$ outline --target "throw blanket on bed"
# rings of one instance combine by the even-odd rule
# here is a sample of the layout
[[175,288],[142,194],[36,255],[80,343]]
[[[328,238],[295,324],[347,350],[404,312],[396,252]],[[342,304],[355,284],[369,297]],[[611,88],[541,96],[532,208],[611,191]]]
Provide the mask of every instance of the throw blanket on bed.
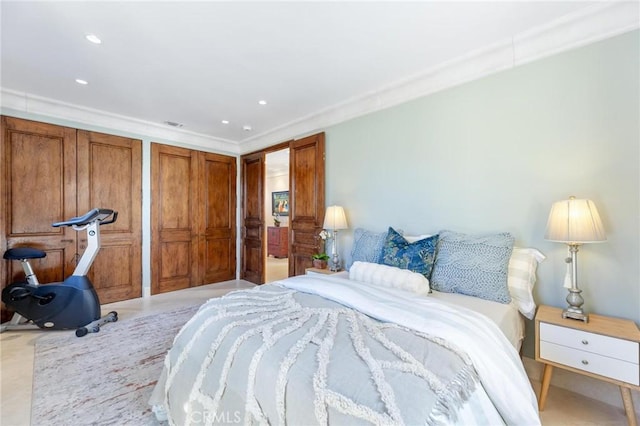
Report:
[[[301,276],[282,281],[279,286],[269,285],[233,293],[207,302],[179,333],[165,361],[165,368],[152,399],[156,411],[164,411],[171,424],[257,423],[262,424],[414,424],[495,423],[539,424],[535,400],[520,399],[519,394],[533,393],[528,383],[519,383],[519,376],[503,384],[503,395],[487,395],[471,356],[460,348],[462,343],[441,335],[450,319],[437,320],[438,310],[453,310],[447,306],[431,310],[419,305],[425,318],[431,318],[438,330],[434,333],[383,318],[380,322],[373,311],[380,310],[378,316],[393,315],[396,309],[406,310],[406,302],[416,306],[415,297],[399,290],[373,287],[348,280],[315,276]],[[485,341],[484,348],[500,367],[509,357],[488,348]],[[362,312],[344,305],[361,305]],[[313,295],[318,289],[331,294]],[[526,390],[513,393],[514,389],[522,386]],[[382,292],[374,296],[363,290]]]

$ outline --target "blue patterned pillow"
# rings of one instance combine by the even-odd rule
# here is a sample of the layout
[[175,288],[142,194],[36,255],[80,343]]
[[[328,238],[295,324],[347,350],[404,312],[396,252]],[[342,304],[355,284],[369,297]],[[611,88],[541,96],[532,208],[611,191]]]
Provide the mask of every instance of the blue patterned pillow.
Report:
[[430,284],[433,290],[451,293],[458,293],[503,303],[508,303],[512,300],[507,286],[508,266],[514,243],[514,238],[508,233],[491,234],[474,236],[450,231],[441,231],[438,244],[437,255]]
[[410,270],[421,274],[428,278],[430,277],[434,261],[436,246],[438,239],[438,235],[432,236],[410,243],[399,233],[390,227],[388,231],[380,259],[379,263],[386,265]]
[[359,261],[371,263],[378,263],[381,256],[383,246],[388,232],[375,233],[358,227],[354,232],[354,241],[351,253],[351,262],[348,266],[350,267],[353,262]]

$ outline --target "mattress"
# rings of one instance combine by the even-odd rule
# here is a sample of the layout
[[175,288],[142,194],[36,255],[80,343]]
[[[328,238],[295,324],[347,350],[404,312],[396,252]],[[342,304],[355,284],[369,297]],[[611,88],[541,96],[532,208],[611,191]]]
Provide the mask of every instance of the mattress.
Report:
[[440,301],[475,311],[486,316],[497,325],[517,351],[519,351],[524,337],[525,329],[524,318],[513,304],[504,304],[475,297],[459,294],[434,291],[428,296]]
[[[509,304],[504,304],[461,294],[433,291],[427,296],[442,302],[471,310],[484,315],[497,325],[517,351],[520,350],[525,333],[525,323],[524,318],[513,303]],[[346,270],[332,276],[349,279],[349,274]]]

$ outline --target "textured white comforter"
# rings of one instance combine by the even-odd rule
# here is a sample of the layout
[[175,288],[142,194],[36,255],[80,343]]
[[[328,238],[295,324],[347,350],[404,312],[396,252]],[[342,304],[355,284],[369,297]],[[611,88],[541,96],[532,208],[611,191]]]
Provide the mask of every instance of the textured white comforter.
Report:
[[258,423],[263,424],[487,424],[540,425],[535,396],[516,352],[496,326],[482,315],[397,289],[376,286],[333,276],[307,275],[288,279],[252,290],[238,292],[207,302],[178,335],[165,361],[165,368],[150,402],[159,418],[167,416],[170,424]]
[[344,304],[379,320],[391,322],[454,342],[458,346],[464,349],[472,361],[479,375],[483,388],[506,423],[512,425],[527,425],[540,424],[536,398],[518,354],[496,325],[485,317],[469,310],[461,310],[428,297],[423,297],[391,288],[373,286],[369,284],[328,276],[323,278],[324,282],[318,283],[316,278],[311,276],[300,276],[284,280],[276,284],[289,288],[308,293],[316,294],[328,299]]

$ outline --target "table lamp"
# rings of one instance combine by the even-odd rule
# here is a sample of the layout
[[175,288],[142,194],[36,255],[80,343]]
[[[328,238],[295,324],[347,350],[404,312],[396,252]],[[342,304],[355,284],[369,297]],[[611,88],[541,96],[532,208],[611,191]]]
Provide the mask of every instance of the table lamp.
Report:
[[568,200],[558,201],[553,204],[549,215],[545,236],[546,240],[566,243],[569,247],[570,257],[565,260],[571,265],[571,286],[566,300],[569,305],[563,312],[563,318],[569,318],[588,322],[588,315],[583,312],[582,306],[584,302],[577,281],[577,256],[580,244],[601,242],[606,240],[605,232],[595,204],[591,200],[583,199],[577,199],[572,196]]
[[344,210],[341,206],[334,205],[328,207],[326,211],[323,227],[324,229],[332,231],[333,244],[331,261],[329,266],[331,271],[339,271],[341,267],[341,262],[338,251],[337,235],[337,231],[348,228],[347,222]]

